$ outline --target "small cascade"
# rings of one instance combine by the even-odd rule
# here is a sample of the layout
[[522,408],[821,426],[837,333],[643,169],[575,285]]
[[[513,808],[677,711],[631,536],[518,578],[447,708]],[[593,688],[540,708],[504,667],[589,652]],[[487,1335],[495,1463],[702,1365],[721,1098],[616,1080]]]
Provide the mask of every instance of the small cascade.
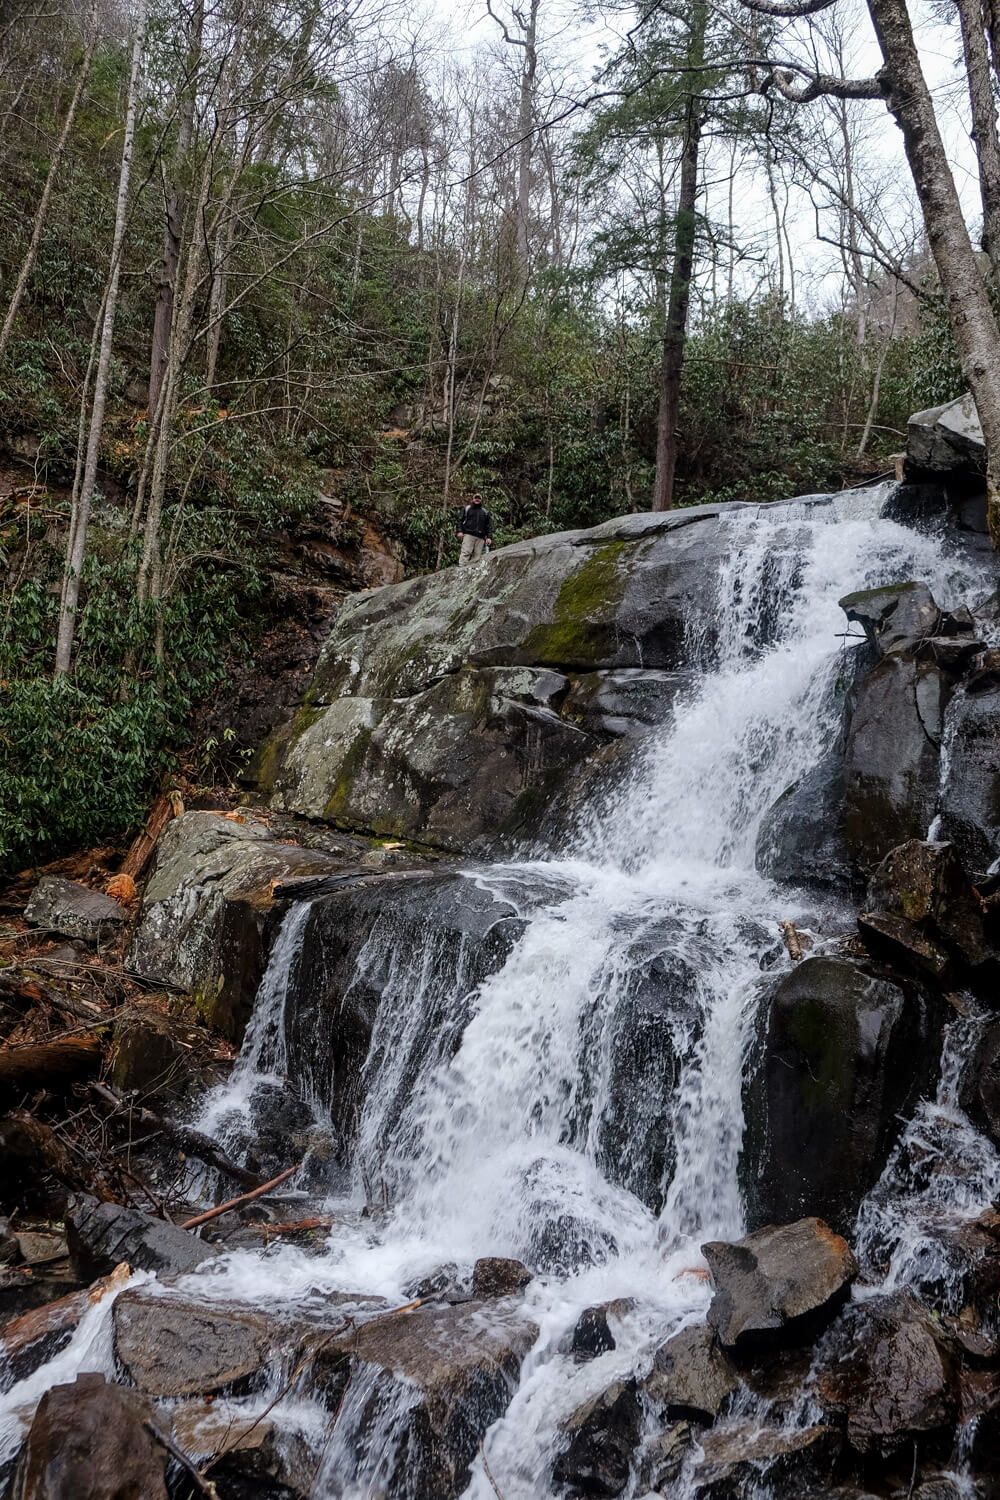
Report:
[[[238,1058],[227,1081],[208,1095],[194,1123],[199,1130],[219,1141],[225,1149],[239,1156],[253,1139],[256,1124],[255,1109],[263,1094],[284,1089],[288,1068],[288,1055],[286,1031],[286,1007],[293,990],[311,903],[301,902],[289,907],[269,955]],[[191,1165],[191,1187],[198,1195],[209,1198],[217,1185],[217,1175],[213,1170]]]
[[940,839],[942,831],[942,808],[947,792],[953,757],[955,739],[960,717],[960,710],[966,694],[966,687],[963,682],[952,696],[946,708],[941,742],[940,765],[935,812],[926,836],[929,842],[934,842]]
[[868,1281],[888,1291],[911,1287],[940,1312],[959,1313],[963,1292],[953,1238],[963,1225],[989,1209],[1000,1195],[1000,1154],[972,1123],[961,1106],[962,1080],[976,1054],[976,1043],[989,1017],[963,996],[969,1014],[955,1017],[945,1028],[940,1079],[935,1099],[921,1103],[898,1141],[878,1184],[861,1207],[854,1242]]

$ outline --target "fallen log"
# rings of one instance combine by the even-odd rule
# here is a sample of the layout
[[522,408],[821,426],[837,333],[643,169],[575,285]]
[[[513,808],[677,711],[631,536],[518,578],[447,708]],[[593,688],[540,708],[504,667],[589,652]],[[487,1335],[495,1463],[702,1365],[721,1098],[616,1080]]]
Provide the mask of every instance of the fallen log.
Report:
[[262,1224],[256,1227],[267,1237],[285,1235],[322,1229],[332,1228],[333,1220],[330,1216],[317,1216],[294,1221],[290,1221],[274,1224]]
[[113,1121],[120,1113],[130,1130],[136,1125],[142,1133],[159,1133],[187,1155],[192,1156],[230,1177],[245,1188],[256,1189],[264,1185],[261,1177],[231,1160],[214,1140],[191,1127],[161,1115],[145,1107],[134,1106],[107,1085],[95,1082],[90,1085],[91,1094],[115,1113],[109,1118]]
[[36,1043],[0,1048],[0,1084],[6,1083],[21,1086],[40,1085],[50,1088],[61,1083],[73,1082],[99,1066],[101,1057],[101,1045],[98,1038],[86,1035],[78,1036],[67,1035]]
[[121,865],[118,873],[136,880],[140,878],[153,854],[159,839],[167,823],[184,812],[184,804],[179,792],[174,791],[160,795],[154,803],[142,831],[132,843]]
[[201,1226],[228,1211],[258,1198],[282,1184],[300,1169],[303,1163],[299,1162],[281,1173],[274,1178],[251,1191],[231,1199],[183,1223],[180,1227],[187,1230]]
[[84,1171],[71,1152],[52,1128],[23,1110],[16,1110],[0,1120],[0,1158],[4,1163],[4,1190],[10,1189],[17,1181],[37,1191],[46,1176],[50,1176],[68,1189],[85,1190],[106,1201],[114,1201],[114,1196],[96,1171]]

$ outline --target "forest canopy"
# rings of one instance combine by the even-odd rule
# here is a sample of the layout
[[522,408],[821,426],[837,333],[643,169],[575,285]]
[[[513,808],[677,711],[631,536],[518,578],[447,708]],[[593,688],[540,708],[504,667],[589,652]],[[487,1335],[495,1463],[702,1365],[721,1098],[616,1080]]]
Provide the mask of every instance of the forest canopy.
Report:
[[[13,866],[136,826],[158,781],[182,754],[192,775],[231,775],[250,750],[238,726],[206,732],[203,705],[219,702],[281,608],[274,584],[321,497],[359,546],[372,526],[413,573],[455,560],[453,511],[473,491],[485,496],[501,543],[648,508],[842,488],[890,471],[910,412],[974,386],[989,440],[991,388],[955,298],[987,340],[1000,211],[992,13],[962,0],[945,31],[959,60],[959,128],[974,135],[982,196],[960,208],[968,255],[940,182],[922,182],[885,143],[892,112],[907,143],[914,92],[893,81],[910,67],[903,0],[795,5],[697,0],[586,12],[552,0],[484,0],[460,46],[455,21],[390,0],[51,0],[42,22],[31,0],[13,0],[0,13],[0,454],[0,865]],[[954,253],[954,273],[928,250],[938,199]]]

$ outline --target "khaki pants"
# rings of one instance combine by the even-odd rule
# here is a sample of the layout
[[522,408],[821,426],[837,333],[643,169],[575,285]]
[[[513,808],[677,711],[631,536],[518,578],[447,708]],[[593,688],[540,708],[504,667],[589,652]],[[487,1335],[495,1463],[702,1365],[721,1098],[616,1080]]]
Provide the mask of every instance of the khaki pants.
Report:
[[458,566],[463,566],[471,562],[480,560],[484,555],[486,546],[485,540],[467,533],[463,535]]

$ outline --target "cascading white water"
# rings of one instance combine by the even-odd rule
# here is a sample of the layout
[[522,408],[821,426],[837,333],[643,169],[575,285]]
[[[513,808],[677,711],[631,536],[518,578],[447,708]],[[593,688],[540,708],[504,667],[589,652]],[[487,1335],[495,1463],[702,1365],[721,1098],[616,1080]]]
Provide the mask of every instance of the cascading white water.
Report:
[[[625,786],[588,816],[571,855],[471,872],[468,876],[516,907],[526,926],[502,967],[470,992],[461,961],[443,961],[430,934],[422,950],[398,946],[381,969],[393,975],[376,1021],[354,1163],[358,1201],[378,1182],[391,1207],[377,1228],[339,1226],[319,1259],[284,1246],[263,1257],[242,1251],[189,1282],[208,1296],[267,1301],[314,1298],[333,1288],[402,1298],[408,1281],[443,1263],[511,1253],[542,1269],[525,1299],[540,1332],[507,1415],[491,1429],[467,1493],[476,1499],[534,1500],[548,1493],[558,1421],[585,1397],[647,1362],[659,1341],[707,1305],[699,1246],[708,1238],[738,1236],[744,1226],[736,1173],[743,1128],[740,1079],[763,971],[787,963],[776,926],[780,919],[847,924],[846,914],[819,911],[815,897],[777,886],[754,868],[760,823],[779,795],[814,766],[837,733],[850,649],[838,600],[855,589],[911,578],[925,580],[941,604],[956,605],[977,588],[975,575],[934,540],[878,518],[883,493],[871,491],[832,503],[745,509],[729,517],[716,580],[717,639],[696,689],[678,703]],[[232,1084],[211,1102],[201,1128],[231,1112],[264,1070],[282,1070],[281,1015],[305,922],[302,908],[285,921]],[[369,1443],[351,1444],[342,1427],[324,1459],[317,1497],[370,1496],[378,1488],[381,1456]],[[633,1298],[615,1350],[581,1366],[561,1350],[582,1308],[615,1297]],[[416,1046],[431,1015],[450,1015],[431,1044]],[[628,1049],[639,1032],[648,1048],[638,1068]],[[391,932],[370,939],[393,945]]]

